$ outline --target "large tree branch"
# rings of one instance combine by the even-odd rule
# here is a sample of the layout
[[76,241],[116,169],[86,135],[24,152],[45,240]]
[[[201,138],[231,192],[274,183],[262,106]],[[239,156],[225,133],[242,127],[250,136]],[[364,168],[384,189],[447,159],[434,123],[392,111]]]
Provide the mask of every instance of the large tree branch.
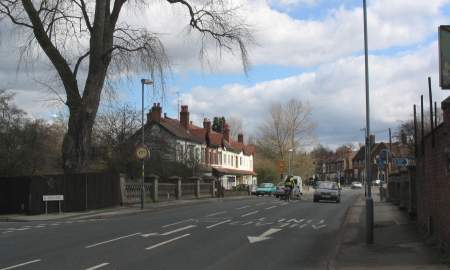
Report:
[[78,59],[73,72],[75,77],[76,78],[79,67],[84,58],[86,58],[88,56],[90,52],[89,51],[87,52],[81,56],[78,58],[80,59]]
[[121,10],[123,5],[127,0],[115,0],[114,3],[113,9],[111,13],[111,30],[114,30],[118,20],[120,13]]
[[25,22],[20,21],[16,18],[13,15],[10,4],[13,7],[18,4],[17,1],[0,1],[0,14],[4,14],[5,15],[10,19],[12,23],[18,25],[33,29],[33,27],[32,25]]
[[68,105],[71,106],[78,106],[81,100],[81,99],[75,77],[65,59],[51,41],[49,37],[45,31],[44,27],[36,9],[35,9],[31,0],[22,0],[22,4],[33,26],[33,31],[36,38],[41,47],[52,63],[57,71],[66,89]]

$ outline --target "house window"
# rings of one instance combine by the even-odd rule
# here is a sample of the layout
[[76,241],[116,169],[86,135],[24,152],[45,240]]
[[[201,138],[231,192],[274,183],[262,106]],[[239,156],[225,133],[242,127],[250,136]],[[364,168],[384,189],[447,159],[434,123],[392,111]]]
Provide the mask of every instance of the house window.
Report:
[[182,146],[181,144],[177,144],[176,147],[176,159],[177,161],[181,161],[182,159]]

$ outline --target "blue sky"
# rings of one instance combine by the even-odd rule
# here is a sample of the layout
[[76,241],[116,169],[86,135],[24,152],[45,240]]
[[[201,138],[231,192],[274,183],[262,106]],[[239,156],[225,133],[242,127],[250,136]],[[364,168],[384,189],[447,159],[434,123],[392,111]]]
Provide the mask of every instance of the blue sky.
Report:
[[[293,97],[312,106],[312,121],[316,122],[315,143],[325,144],[333,148],[341,144],[362,142],[363,134],[360,129],[364,127],[364,71],[362,21],[362,1],[346,0],[236,0],[232,3],[240,7],[238,16],[251,26],[257,45],[249,45],[251,68],[247,77],[242,71],[239,54],[215,53],[214,44],[206,43],[210,53],[207,59],[199,60],[199,37],[197,33],[186,34],[187,17],[184,9],[160,2],[138,12],[123,13],[121,20],[160,33],[173,69],[167,79],[163,111],[176,118],[177,91],[183,103],[189,105],[193,120],[199,125],[202,118],[220,115],[242,119],[244,134],[257,136],[259,127],[268,116],[268,110],[273,102],[283,103]],[[368,0],[372,126],[378,138],[386,139],[388,127],[394,129],[401,122],[411,117],[413,103],[417,104],[421,94],[426,94],[428,76],[432,76],[435,99],[439,102],[449,94],[438,89],[437,32],[438,24],[450,24],[450,0]],[[0,66],[0,86],[15,91],[18,105],[25,108],[31,116],[47,118],[59,110],[61,106],[34,106],[37,100],[44,105],[41,89],[32,83],[24,83],[33,78],[50,78],[44,69],[32,69],[12,76],[17,60],[10,48],[17,49],[17,44],[9,44],[6,39],[0,45],[0,57],[6,61]],[[140,107],[140,78],[147,75],[139,74],[121,82],[118,93],[120,102]],[[147,96],[146,104],[161,101],[160,96]],[[158,21],[145,19],[157,17]]]

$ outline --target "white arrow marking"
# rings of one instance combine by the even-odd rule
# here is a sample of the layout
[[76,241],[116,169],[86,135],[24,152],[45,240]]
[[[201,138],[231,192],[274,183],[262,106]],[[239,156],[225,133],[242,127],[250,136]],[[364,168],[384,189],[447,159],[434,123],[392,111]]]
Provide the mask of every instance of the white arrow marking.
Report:
[[312,225],[313,229],[316,230],[326,227],[326,225],[322,225],[318,226]]
[[319,224],[320,224],[324,223],[324,219],[320,220]]
[[286,219],[283,218],[281,219],[279,219],[278,222],[282,222]]
[[248,236],[248,241],[249,239],[250,244],[266,240],[271,239],[269,236],[282,230],[281,229],[273,228],[272,228],[270,229],[258,236]]

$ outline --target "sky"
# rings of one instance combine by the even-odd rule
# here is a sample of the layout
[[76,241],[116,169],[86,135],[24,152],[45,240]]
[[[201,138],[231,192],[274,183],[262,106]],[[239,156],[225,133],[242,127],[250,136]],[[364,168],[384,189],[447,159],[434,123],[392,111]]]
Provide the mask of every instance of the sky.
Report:
[[[364,53],[362,0],[230,0],[229,5],[238,7],[238,18],[251,28],[255,43],[248,45],[251,66],[247,75],[243,71],[239,53],[218,52],[211,41],[207,43],[208,57],[199,58],[200,36],[194,31],[189,31],[187,12],[182,6],[174,6],[163,1],[150,4],[140,9],[129,5],[119,19],[134,26],[143,27],[157,34],[163,43],[170,61],[171,71],[167,74],[164,98],[157,94],[159,89],[147,89],[146,107],[155,102],[161,102],[165,113],[176,118],[178,95],[182,104],[188,105],[194,122],[200,125],[204,117],[224,116],[242,119],[244,137],[258,136],[258,128],[269,115],[270,107],[273,102],[283,103],[294,97],[310,105],[312,109],[311,119],[315,124],[316,144],[320,143],[333,148],[343,144],[363,142],[365,122]],[[449,95],[438,87],[438,54],[437,31],[439,24],[450,24],[450,0],[368,0],[368,26],[371,128],[379,141],[388,137],[388,128],[394,129],[402,122],[412,117],[413,104],[420,104],[420,94],[428,98],[427,76],[432,78],[433,97],[439,103]],[[48,90],[49,82],[57,82],[51,87],[65,99],[52,68],[43,56],[19,62],[20,46],[24,39],[17,30],[3,20],[0,24],[0,86],[16,93],[15,102],[32,117],[49,119],[63,108],[53,92]],[[118,101],[140,108],[140,80],[145,74],[132,74],[117,83]]]

